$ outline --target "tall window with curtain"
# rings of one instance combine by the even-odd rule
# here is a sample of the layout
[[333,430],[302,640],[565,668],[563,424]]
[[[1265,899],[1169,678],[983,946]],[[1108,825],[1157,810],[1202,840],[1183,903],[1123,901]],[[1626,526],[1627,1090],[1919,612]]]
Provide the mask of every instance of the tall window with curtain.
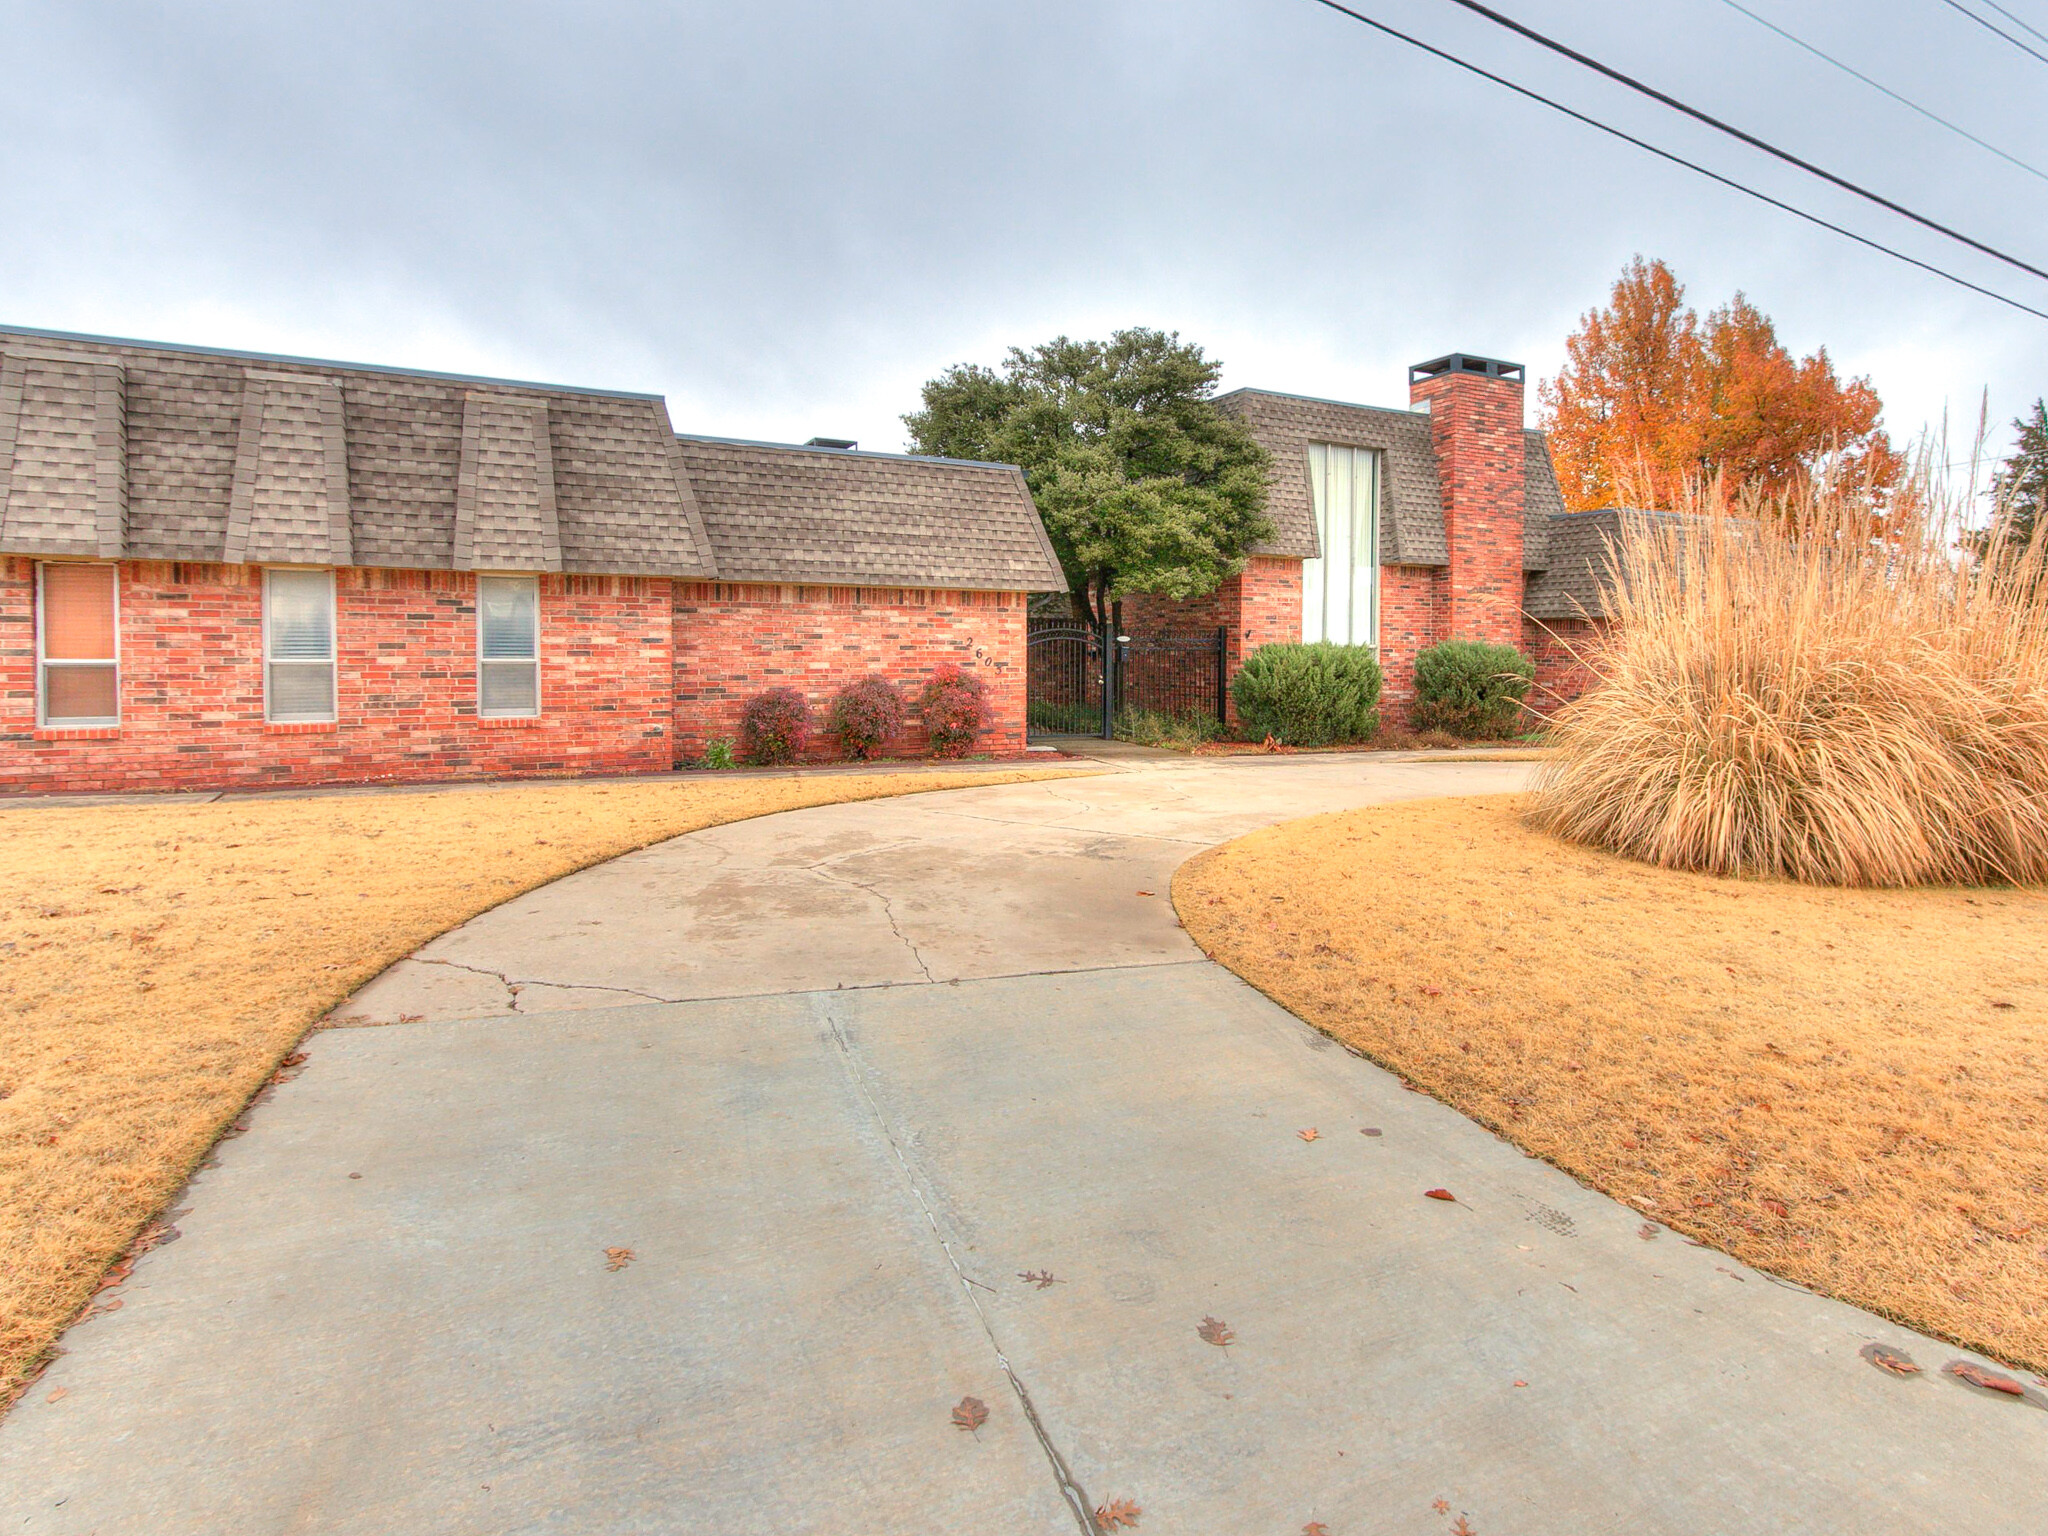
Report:
[[264,597],[266,718],[277,723],[335,721],[335,592],[333,572],[325,570],[266,569]]
[[1312,501],[1321,557],[1303,562],[1303,639],[1378,646],[1379,589],[1379,502],[1380,454],[1374,450],[1310,443],[1307,453]]
[[109,564],[48,563],[38,566],[39,600],[37,615],[38,704],[41,723],[51,726],[111,726],[119,723],[117,592],[116,568]]
[[478,580],[478,713],[484,717],[534,717],[540,713],[538,641],[538,581],[535,577],[480,576]]

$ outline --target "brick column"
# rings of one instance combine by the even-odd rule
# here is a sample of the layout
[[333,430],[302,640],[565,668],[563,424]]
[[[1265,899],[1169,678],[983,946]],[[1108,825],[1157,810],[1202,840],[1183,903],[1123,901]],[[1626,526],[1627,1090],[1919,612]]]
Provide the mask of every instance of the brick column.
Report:
[[1523,368],[1518,364],[1455,354],[1410,369],[1411,406],[1430,411],[1449,553],[1447,635],[1518,646],[1522,639],[1524,477]]

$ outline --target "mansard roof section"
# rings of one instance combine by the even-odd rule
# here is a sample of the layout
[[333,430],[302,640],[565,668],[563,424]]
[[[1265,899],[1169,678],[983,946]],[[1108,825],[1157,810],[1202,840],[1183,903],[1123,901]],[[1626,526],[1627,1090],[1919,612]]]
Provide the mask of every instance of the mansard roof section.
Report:
[[1360,405],[1254,389],[1241,389],[1218,398],[1218,406],[1243,420],[1272,455],[1268,510],[1277,532],[1257,553],[1310,559],[1319,555],[1310,488],[1307,448],[1311,442],[1376,450],[1383,454],[1381,559],[1387,565],[1446,566],[1449,560],[1437,466],[1429,415],[1413,411]]
[[699,498],[722,581],[1014,591],[1063,591],[1067,583],[1021,472],[1014,465],[686,436],[677,439],[689,479]]
[[527,569],[707,577],[716,571],[661,397],[0,327],[0,551],[117,557],[468,569]]

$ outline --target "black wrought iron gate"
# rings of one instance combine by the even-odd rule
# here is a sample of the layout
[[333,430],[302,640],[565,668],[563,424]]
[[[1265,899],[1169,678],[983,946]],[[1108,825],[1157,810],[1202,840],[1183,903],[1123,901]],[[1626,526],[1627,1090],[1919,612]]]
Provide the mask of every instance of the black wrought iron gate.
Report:
[[1027,702],[1029,731],[1032,736],[1113,738],[1118,715],[1125,711],[1151,711],[1178,719],[1206,716],[1221,723],[1227,712],[1227,629],[1184,635],[1134,636],[1068,620],[1034,620],[1027,638]]

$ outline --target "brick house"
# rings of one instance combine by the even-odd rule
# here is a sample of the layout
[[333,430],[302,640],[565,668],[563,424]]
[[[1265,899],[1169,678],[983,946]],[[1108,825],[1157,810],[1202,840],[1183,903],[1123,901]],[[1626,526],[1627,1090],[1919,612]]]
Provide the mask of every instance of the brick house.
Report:
[[[958,662],[987,681],[995,718],[988,751],[1024,751],[1026,601],[1064,580],[1020,473],[1010,466],[677,436],[662,398],[0,328],[0,791],[207,788],[665,770],[736,728],[747,695],[790,683],[820,708],[840,684],[878,672],[912,692],[940,661]],[[892,750],[922,750],[914,725]]]
[[1243,420],[1272,456],[1268,511],[1277,531],[1239,574],[1207,597],[1178,602],[1147,597],[1125,599],[1125,627],[1156,632],[1227,630],[1229,670],[1266,642],[1327,639],[1376,645],[1386,676],[1386,699],[1396,712],[1413,697],[1414,657],[1436,641],[1456,637],[1515,645],[1538,663],[1533,704],[1570,697],[1584,685],[1569,650],[1591,639],[1603,621],[1600,570],[1613,513],[1566,514],[1544,433],[1524,426],[1524,369],[1518,364],[1454,353],[1410,369],[1408,409],[1382,408],[1245,388],[1220,397],[1219,406]]

